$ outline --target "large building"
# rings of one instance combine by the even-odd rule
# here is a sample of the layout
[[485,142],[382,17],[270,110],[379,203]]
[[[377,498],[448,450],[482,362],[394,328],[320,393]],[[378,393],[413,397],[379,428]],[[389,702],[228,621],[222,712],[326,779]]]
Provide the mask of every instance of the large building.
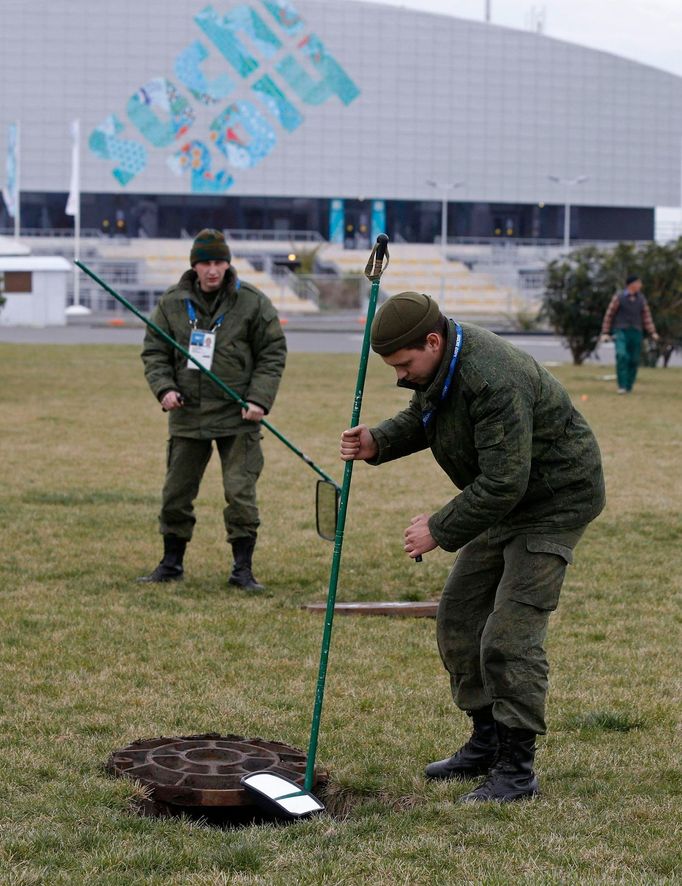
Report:
[[[229,229],[313,230],[334,241],[364,245],[377,230],[386,230],[394,241],[433,242],[441,233],[441,208],[446,203],[448,233],[454,237],[561,238],[565,206],[569,200],[572,239],[651,239],[654,231],[654,208],[679,203],[682,124],[682,78],[644,65],[530,32],[355,0],[212,0],[120,0],[110,4],[81,0],[3,0],[0,66],[0,146],[11,124],[20,123],[21,228],[59,229],[72,226],[65,209],[72,159],[71,121],[80,120],[81,227],[135,235],[176,237],[208,225]],[[3,206],[0,227],[12,226]]]

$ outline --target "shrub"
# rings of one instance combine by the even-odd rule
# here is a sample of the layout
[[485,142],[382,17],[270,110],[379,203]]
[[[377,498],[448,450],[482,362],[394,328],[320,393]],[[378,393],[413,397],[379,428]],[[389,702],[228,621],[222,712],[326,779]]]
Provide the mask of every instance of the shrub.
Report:
[[566,257],[549,263],[547,270],[547,280],[541,313],[556,333],[566,342],[572,353],[574,364],[580,365],[597,347],[604,313],[613,294],[624,287],[626,277],[631,274],[639,274],[660,338],[660,343],[645,342],[645,362],[652,366],[662,357],[666,366],[673,351],[682,346],[682,237],[674,243],[664,245],[651,243],[637,249],[633,244],[621,243],[612,249],[601,249],[591,246],[576,250]]

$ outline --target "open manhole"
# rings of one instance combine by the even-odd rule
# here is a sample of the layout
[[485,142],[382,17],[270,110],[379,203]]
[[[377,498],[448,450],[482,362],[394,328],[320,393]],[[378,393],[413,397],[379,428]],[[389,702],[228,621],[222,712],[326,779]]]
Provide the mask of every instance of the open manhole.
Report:
[[[267,771],[287,777],[303,786],[307,759],[305,752],[283,743],[229,734],[206,733],[197,735],[140,740],[112,753],[105,767],[110,774],[139,781],[149,789],[150,802],[143,805],[142,813],[161,815],[186,814],[208,818],[247,819],[257,814],[252,798],[239,782],[243,775],[257,771]],[[316,769],[313,780],[313,789],[325,780]]]

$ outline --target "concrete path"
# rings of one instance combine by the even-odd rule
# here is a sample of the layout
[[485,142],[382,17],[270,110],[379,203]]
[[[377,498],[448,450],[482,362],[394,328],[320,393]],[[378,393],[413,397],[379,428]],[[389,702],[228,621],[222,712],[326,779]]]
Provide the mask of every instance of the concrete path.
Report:
[[[363,329],[355,314],[349,315],[336,315],[325,318],[298,318],[290,320],[285,326],[288,347],[291,353],[359,353],[362,345]],[[99,323],[92,325],[83,322],[62,327],[48,327],[44,328],[0,326],[0,343],[31,344],[129,344],[141,346],[145,328],[140,323],[118,326]],[[564,363],[571,362],[570,352],[556,336],[548,334],[518,334],[500,330],[502,336],[530,354],[541,363]],[[614,346],[610,344],[600,346],[598,352],[599,359],[591,358],[593,365],[610,371],[614,365]],[[673,366],[682,366],[682,354],[678,350],[669,363]]]

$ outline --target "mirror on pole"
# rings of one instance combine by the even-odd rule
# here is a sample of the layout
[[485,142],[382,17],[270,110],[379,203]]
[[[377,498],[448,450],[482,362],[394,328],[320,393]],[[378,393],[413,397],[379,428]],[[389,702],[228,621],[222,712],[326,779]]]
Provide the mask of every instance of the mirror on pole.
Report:
[[318,535],[324,539],[331,541],[335,540],[339,506],[340,492],[339,488],[326,480],[318,480],[316,490],[316,526]]

